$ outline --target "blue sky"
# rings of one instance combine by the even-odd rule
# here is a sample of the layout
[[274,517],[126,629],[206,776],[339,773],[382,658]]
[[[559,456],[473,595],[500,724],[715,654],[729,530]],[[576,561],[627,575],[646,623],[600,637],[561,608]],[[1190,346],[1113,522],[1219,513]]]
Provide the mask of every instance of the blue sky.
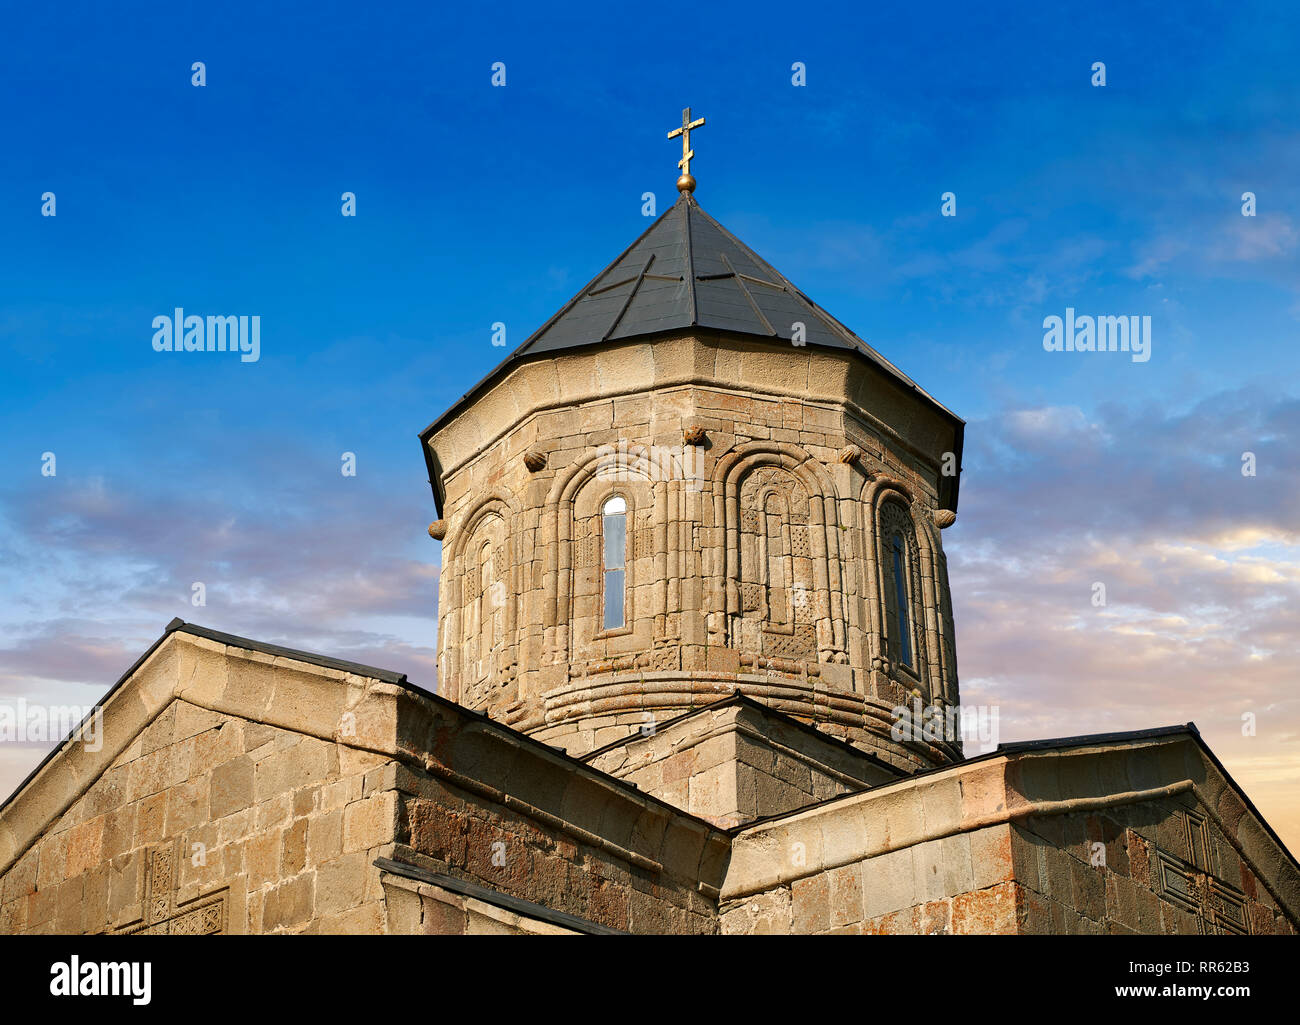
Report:
[[[757,3],[655,8],[386,5],[233,5],[12,5],[0,18],[0,237],[0,697],[92,702],[173,617],[399,669],[432,686],[438,550],[422,529],[435,516],[415,435],[501,359],[490,325],[504,321],[513,348],[644,229],[642,193],[671,204],[679,148],[664,138],[688,103],[709,122],[695,137],[697,199],[714,216],[969,423],[961,515],[948,532],[965,699],[1001,706],[1003,740],[1194,720],[1294,848],[1300,836],[1299,602],[1297,333],[1300,328],[1300,15],[1288,4],[908,5],[892,14],[849,4],[803,9]],[[191,313],[260,315],[261,359],[153,352],[151,320],[179,305]],[[1042,319],[1065,311],[1152,317],[1152,358],[1043,351]],[[0,753],[0,791],[20,779],[42,752],[10,745]],[[1088,601],[1092,582],[1107,581],[1112,603],[1100,612]],[[1258,711],[1258,736],[1239,736],[1243,711]],[[338,473],[343,451],[357,453],[357,477]],[[1258,476],[1241,477],[1242,452],[1257,453]],[[940,217],[940,195],[956,193],[957,217]],[[340,216],[342,192],[356,193],[357,217]],[[41,477],[42,453],[56,453],[57,476]],[[207,606],[191,607],[192,582],[206,584]],[[1091,86],[1093,61],[1106,62],[1106,87]],[[1257,217],[1241,216],[1244,191],[1256,193]],[[40,216],[44,192],[56,193],[57,216]],[[192,62],[206,63],[206,86],[191,86]],[[506,87],[490,85],[494,61],[506,63]],[[793,62],[805,63],[807,86],[791,85]]]

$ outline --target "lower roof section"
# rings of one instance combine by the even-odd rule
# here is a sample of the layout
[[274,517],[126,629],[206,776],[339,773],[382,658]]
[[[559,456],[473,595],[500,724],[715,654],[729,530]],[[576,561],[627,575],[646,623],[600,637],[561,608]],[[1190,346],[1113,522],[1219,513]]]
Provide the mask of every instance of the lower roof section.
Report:
[[[140,798],[99,783],[119,758],[147,760],[144,732],[178,702],[215,721],[225,717],[288,734],[357,765],[390,817],[375,819],[371,860],[382,872],[561,931],[1015,932],[1130,931],[1295,932],[1300,920],[1300,866],[1190,725],[1009,744],[979,758],[897,779],[865,755],[763,705],[734,697],[577,759],[417,687],[399,674],[176,622],[100,702],[102,744],[93,747],[68,738],[0,809],[0,875],[74,819],[66,813],[95,787],[95,815],[106,815]],[[214,775],[218,749],[208,745],[213,762],[186,763],[174,786]],[[297,783],[276,792],[271,774],[258,774],[258,800],[295,800]],[[503,834],[518,856],[500,869],[486,853]],[[760,818],[763,803],[743,804],[745,786],[783,810]],[[105,868],[81,849],[85,871]],[[148,842],[178,843],[171,832]]]
[[566,931],[592,935],[626,935],[624,931],[607,927],[580,917],[555,910],[540,904],[526,900],[444,873],[431,871],[408,863],[386,858],[377,858],[374,863],[381,871],[495,906],[520,917],[557,926]]

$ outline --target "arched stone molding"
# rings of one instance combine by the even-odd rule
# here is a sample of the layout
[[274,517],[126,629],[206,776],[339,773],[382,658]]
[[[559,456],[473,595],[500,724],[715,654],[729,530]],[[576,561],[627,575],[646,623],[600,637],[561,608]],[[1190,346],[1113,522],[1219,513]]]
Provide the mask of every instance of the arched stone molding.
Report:
[[800,447],[789,443],[758,440],[739,445],[718,460],[714,474],[714,528],[721,528],[721,546],[715,549],[711,576],[713,594],[725,599],[725,612],[711,612],[708,627],[712,643],[736,648],[740,639],[740,620],[743,614],[741,591],[741,490],[751,471],[770,465],[790,472],[805,488],[809,501],[808,531],[814,591],[825,596],[830,628],[818,636],[817,662],[847,663],[845,602],[841,569],[838,501],[834,483],[825,466]]
[[[545,663],[566,665],[574,656],[575,626],[575,546],[587,540],[575,536],[576,523],[596,516],[605,499],[619,493],[628,501],[628,526],[629,562],[649,558],[649,571],[643,575],[630,567],[628,585],[634,597],[627,642],[620,646],[649,646],[667,632],[666,622],[679,607],[682,572],[682,537],[680,529],[685,480],[665,470],[648,447],[637,444],[594,449],[554,479],[541,515],[541,542],[545,555],[542,598]],[[582,628],[581,636],[599,637],[603,631]]]
[[[443,546],[440,587],[449,592],[439,602],[446,611],[440,625],[443,658],[440,667],[440,684],[445,681],[444,693],[453,700],[472,706],[482,704],[469,690],[480,684],[487,693],[497,690],[514,678],[517,666],[520,581],[519,556],[514,528],[520,509],[513,495],[505,489],[496,489],[482,496],[462,515]],[[500,639],[497,643],[495,621],[481,617],[477,624],[470,622],[472,602],[483,598],[466,592],[465,581],[471,570],[482,573],[476,562],[481,556],[483,544],[490,541],[493,547],[494,572],[497,595],[491,600],[500,602]],[[468,627],[491,630],[490,653],[496,663],[488,675],[469,679],[465,632]]]
[[[880,476],[864,485],[860,500],[864,523],[861,557],[864,577],[862,589],[866,607],[869,667],[878,671],[889,665],[889,674],[896,682],[910,690],[918,680],[926,701],[938,699],[954,704],[956,695],[955,676],[948,675],[943,654],[940,615],[947,582],[937,573],[936,540],[927,515],[918,515],[919,505],[910,487],[899,481]],[[888,502],[898,503],[906,513],[916,550],[916,593],[911,594],[910,612],[917,644],[915,675],[893,664],[889,651],[889,630],[885,592],[888,567],[883,563],[880,523],[883,505]]]

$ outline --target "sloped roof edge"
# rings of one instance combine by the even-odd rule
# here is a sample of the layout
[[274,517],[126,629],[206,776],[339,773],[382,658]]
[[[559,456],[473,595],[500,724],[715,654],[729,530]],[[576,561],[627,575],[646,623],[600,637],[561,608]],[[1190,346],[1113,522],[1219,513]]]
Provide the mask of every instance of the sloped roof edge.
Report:
[[445,873],[434,872],[405,862],[379,856],[373,862],[374,866],[386,872],[491,904],[513,913],[591,935],[629,935],[625,931],[601,925],[586,919],[476,884]]
[[[438,483],[439,474],[428,445],[429,438],[516,362],[561,351],[578,351],[598,345],[654,337],[685,330],[704,329],[726,335],[769,342],[787,340],[790,332],[773,327],[744,281],[750,281],[782,293],[818,323],[804,344],[849,350],[953,423],[958,453],[961,449],[965,422],[917,384],[900,369],[814,301],[707,212],[686,192],[679,200],[468,391],[418,434],[438,512],[442,515],[444,497]],[[679,247],[682,266],[676,277],[686,288],[656,301],[668,310],[655,317],[643,312],[639,327],[627,329],[624,319],[657,255],[651,251],[638,272],[622,264],[655,233],[669,233],[659,249]],[[698,218],[730,245],[737,263],[745,262],[762,271],[766,278],[752,278],[728,262],[725,252],[713,257],[727,272],[698,274],[692,218]],[[732,280],[754,318],[749,326],[732,316],[703,314],[698,293],[701,281]],[[584,303],[595,303],[594,292],[606,293],[630,284],[628,294],[610,297],[619,301],[591,319],[592,330],[577,329],[577,337],[540,347],[550,332]],[[626,278],[597,290],[597,286],[619,269]],[[955,508],[959,477],[952,477],[950,507]],[[744,309],[739,298],[735,308]]]
[[[1063,751],[1073,748],[1167,738],[1182,735],[1189,736],[1239,796],[1248,810],[1300,872],[1300,861],[1273,829],[1240,785],[1206,743],[1193,721],[1185,724],[1126,731],[1002,743],[995,749],[947,766],[939,766],[912,774],[901,779],[879,784],[868,789],[873,793],[911,784],[915,780],[1001,757],[1052,751]],[[757,819],[729,830],[733,837],[755,827],[788,818],[841,801],[860,796],[860,792],[833,796],[789,811]]]
[[[287,658],[392,684],[498,733],[509,736],[511,741],[532,749],[544,756],[566,762],[579,771],[597,776],[610,785],[637,800],[660,806],[676,817],[693,822],[707,832],[725,836],[726,832],[707,820],[682,809],[627,782],[593,767],[567,752],[514,729],[478,711],[466,707],[410,682],[405,674],[214,630],[176,618],[168,623],[163,633],[104,694],[95,704],[94,708],[101,708],[125,685],[173,633],[185,633],[236,648]],[[58,755],[66,749],[94,713],[93,709],[70,733],[51,749],[35,768],[0,803],[1,815]]]

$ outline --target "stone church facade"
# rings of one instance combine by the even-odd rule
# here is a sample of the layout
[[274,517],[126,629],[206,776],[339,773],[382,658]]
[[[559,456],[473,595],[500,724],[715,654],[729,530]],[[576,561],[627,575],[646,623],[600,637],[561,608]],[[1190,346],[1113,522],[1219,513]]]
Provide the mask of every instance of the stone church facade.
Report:
[[443,544],[438,623],[439,695],[414,687],[404,675],[175,622],[105,696],[95,744],[70,737],[0,808],[0,931],[15,933],[1189,933],[1293,934],[1300,923],[1300,867],[1191,726],[1007,745],[967,759],[951,730],[900,730],[900,707],[951,720],[960,706],[952,607],[941,533],[957,516],[963,423],[704,212],[684,174],[679,201],[489,376],[420,435],[439,517],[428,529]]

